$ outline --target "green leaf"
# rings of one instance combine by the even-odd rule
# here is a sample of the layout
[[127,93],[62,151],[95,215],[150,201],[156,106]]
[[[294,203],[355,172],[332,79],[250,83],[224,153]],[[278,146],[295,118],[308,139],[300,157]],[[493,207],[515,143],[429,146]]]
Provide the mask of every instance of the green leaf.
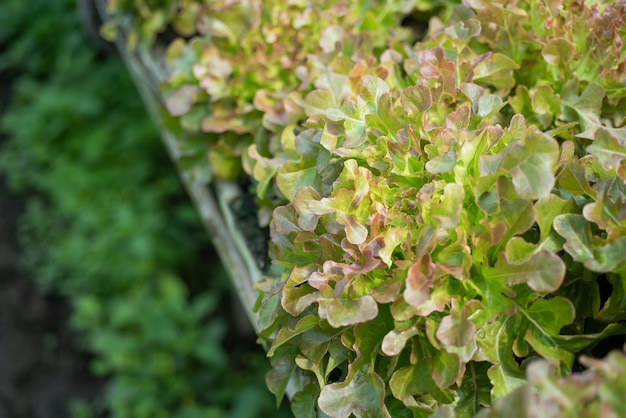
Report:
[[274,294],[269,298],[260,306],[258,316],[258,325],[260,330],[264,331],[271,327],[279,316],[281,312],[280,299],[280,294]]
[[[486,180],[490,180],[491,175],[507,172],[511,174],[513,184],[520,198],[533,200],[545,197],[550,193],[554,185],[554,169],[559,157],[559,147],[556,141],[533,126],[527,129],[524,128],[525,120],[517,114],[506,133],[508,137],[514,138],[522,136],[503,148],[501,152],[495,155],[482,155],[479,160],[480,176]],[[523,128],[524,132],[515,132]]]
[[490,365],[488,362],[472,362],[467,365],[467,369],[458,391],[459,395],[459,399],[456,404],[455,411],[459,416],[473,417],[477,414],[485,407],[491,404],[491,390],[492,386],[487,373]]
[[297,221],[299,227],[306,231],[312,231],[316,228],[318,221],[320,215],[311,208],[321,206],[317,204],[320,200],[320,195],[314,188],[306,186],[297,190],[293,200],[293,206],[298,215]]
[[390,356],[396,356],[400,354],[404,349],[407,341],[419,333],[419,328],[414,326],[404,330],[400,331],[395,329],[386,334],[382,341],[381,350],[385,355]]
[[559,96],[555,94],[551,86],[545,85],[541,85],[533,92],[532,101],[532,107],[535,112],[542,114],[556,115],[560,113],[561,103]]
[[432,104],[432,98],[431,91],[428,87],[421,85],[417,85],[408,87],[402,91],[400,98],[402,107],[406,110],[409,115],[417,115],[424,112],[430,108]]
[[336,101],[331,92],[327,90],[318,89],[310,92],[306,95],[304,102],[304,110],[307,116],[324,115],[328,109],[333,108],[339,105]]
[[389,385],[394,396],[401,400],[405,400],[410,397],[428,394],[432,396],[438,401],[444,403],[451,403],[454,399],[451,393],[438,386],[433,377],[432,355],[437,351],[432,348],[425,345],[429,344],[423,340],[415,343],[417,348],[414,351],[416,357],[414,365],[409,366],[398,369],[392,376],[389,382]]
[[597,182],[594,187],[594,192],[596,192],[596,201],[588,203],[583,209],[583,216],[589,221],[594,223],[603,229],[609,231],[615,228],[619,228],[626,225],[626,184],[617,177],[610,177]]
[[442,89],[442,93],[456,99],[456,83],[457,71],[455,62],[447,58],[442,47],[437,46],[429,49],[420,50],[417,57],[420,74],[426,79],[436,79],[440,84]]
[[434,174],[448,173],[452,170],[456,162],[456,156],[455,152],[453,148],[452,148],[444,154],[433,158],[428,161],[425,165],[426,170],[431,173]]
[[465,197],[464,187],[455,183],[449,183],[445,185],[444,190],[443,198],[441,202],[432,204],[430,213],[432,217],[438,220],[442,228],[447,229],[451,229],[458,225],[459,221],[459,216],[462,211],[463,204]]
[[342,110],[333,108],[328,108],[325,112],[326,117],[332,121],[341,121],[346,119],[350,117],[349,116],[345,114]]
[[453,302],[449,315],[443,317],[436,332],[436,335],[439,341],[446,345],[460,347],[467,345],[473,339],[476,328],[474,324],[468,317],[472,312],[468,312],[468,307],[479,302],[474,300],[469,302],[461,309],[458,304]]
[[[277,172],[278,167],[269,159],[262,158],[258,153],[255,145],[252,145],[249,151],[250,158],[257,160],[253,163],[252,174],[254,179],[258,181],[257,190],[257,195],[259,198],[263,198],[267,192]],[[244,157],[248,159],[248,156]]]
[[[448,129],[454,132],[457,132],[468,128],[469,122],[470,122],[471,110],[470,106],[466,105],[463,105],[447,115],[445,119],[445,124]],[[489,102],[498,99],[490,98],[492,99],[487,98],[483,104],[483,108],[489,106]]]
[[622,237],[603,243],[601,239],[591,235],[589,222],[581,215],[567,214],[557,216],[554,221],[554,229],[567,240],[563,247],[576,261],[584,263],[586,267],[593,271],[600,272],[606,272],[611,271],[623,264],[626,260],[626,237]]
[[493,364],[487,372],[493,386],[492,395],[495,398],[506,396],[525,383],[525,376],[520,370],[513,356],[512,344],[519,326],[520,319],[516,316],[506,318],[501,322],[496,322],[491,325],[492,330],[484,336],[487,337],[478,344],[483,346],[483,350],[488,347],[488,358]]
[[278,348],[293,338],[315,327],[319,322],[319,318],[315,315],[307,315],[300,319],[293,328],[288,326],[281,328],[278,332],[273,344],[268,351],[267,356],[272,358],[277,348]]
[[490,408],[485,408],[476,415],[476,418],[499,418],[503,417],[512,418],[527,418],[530,414],[529,408],[531,404],[532,394],[532,389],[527,385],[521,385],[515,390],[507,394],[508,396],[496,400]]
[[344,296],[339,299],[335,298],[319,298],[319,314],[320,318],[328,320],[331,326],[338,328],[343,326],[352,325],[368,321],[375,318],[378,313],[378,305],[372,296],[367,295],[357,299],[352,299],[348,296]]
[[554,194],[550,194],[545,198],[538,200],[535,204],[534,208],[536,216],[536,220],[540,230],[540,241],[542,242],[546,240],[552,231],[553,222],[555,217],[561,214],[565,214],[574,210],[575,204],[571,198],[566,200],[560,198]]
[[368,102],[373,103],[377,106],[382,96],[390,91],[390,87],[384,80],[379,77],[370,75],[364,75],[361,80],[360,96]]
[[[489,267],[478,268],[474,266],[471,271],[472,275],[472,281],[478,290],[482,298],[486,301],[483,305],[483,309],[472,314],[472,321],[480,327],[484,327],[486,323],[501,315],[511,315],[515,313],[515,305],[511,299],[515,294],[511,288],[502,281],[488,279]],[[478,331],[481,335],[485,336],[484,329],[483,332]]]
[[594,142],[587,148],[588,152],[596,157],[604,169],[608,171],[617,170],[626,158],[626,133],[623,134],[624,138],[619,138],[613,135],[612,133],[605,129],[600,128],[596,130]]
[[453,385],[461,377],[465,370],[462,366],[466,360],[460,359],[458,355],[447,350],[433,349],[430,354],[431,354],[430,360],[431,360],[433,372],[432,373],[433,379],[439,388],[447,388]]
[[506,224],[507,228],[506,233],[501,242],[505,242],[513,236],[526,232],[535,223],[534,208],[531,202],[527,200],[517,199],[515,200],[502,200],[500,203],[501,210],[498,214],[498,219],[501,219]]
[[626,389],[626,380],[625,376],[626,364],[626,358],[622,352],[614,351],[607,355],[605,359],[606,364],[602,368],[607,378],[601,380],[599,391],[600,399],[603,404],[609,404],[617,416],[622,416],[626,415],[626,406],[621,395]]
[[523,315],[530,321],[525,337],[525,339],[540,355],[556,365],[564,364],[566,367],[570,367],[573,360],[573,355],[559,345],[555,339],[559,334],[561,328],[572,323],[575,316],[575,311],[571,302],[567,299],[563,297],[558,296],[549,300],[543,299],[538,299],[527,309],[518,308]]
[[323,89],[331,93],[333,107],[337,107],[343,101],[352,93],[350,88],[349,79],[345,74],[340,74],[333,72],[326,72],[319,77],[315,82],[315,86],[320,89]]
[[317,409],[317,400],[320,393],[320,389],[318,385],[312,383],[307,385],[301,390],[295,393],[290,402],[291,410],[296,417],[301,418],[318,418]]
[[585,349],[600,342],[606,338],[616,335],[626,335],[626,324],[622,323],[611,323],[602,330],[601,332],[592,334],[566,335],[560,335],[553,338],[557,343],[571,352],[580,352]]
[[353,363],[358,369],[366,364],[371,365],[379,355],[380,344],[388,330],[387,321],[390,320],[389,315],[385,310],[381,310],[378,317],[378,321],[368,323],[358,324],[353,328],[355,341],[350,347],[357,351],[357,357]]
[[519,69],[519,65],[509,57],[501,53],[497,52],[478,64],[474,70],[474,80],[486,83],[490,83],[499,89],[507,89],[512,88],[515,84],[515,80],[513,76],[513,70]]
[[297,347],[283,347],[275,353],[271,360],[273,369],[268,372],[266,376],[266,384],[271,393],[273,393],[276,397],[278,407],[283,399],[287,385],[296,369],[295,356],[297,355],[298,351]]
[[589,182],[585,176],[584,168],[577,162],[567,162],[564,166],[558,176],[557,181],[559,186],[568,192],[574,195],[586,195],[590,197],[595,197],[596,193],[589,184]]
[[592,240],[589,224],[582,215],[574,214],[564,214],[554,217],[553,226],[557,233],[567,240],[563,247],[576,261],[583,262],[593,258],[593,252],[594,244]]
[[378,375],[372,372],[368,372],[369,367],[367,366],[357,370],[351,365],[348,376],[344,382],[327,385],[322,389],[318,400],[318,404],[321,410],[328,415],[337,418],[348,418],[352,416],[359,418],[391,418],[384,402],[385,390],[385,383]]
[[[601,86],[593,82],[589,82],[581,94],[578,96],[578,84],[577,80],[573,79],[567,82],[563,89],[562,103],[576,112],[583,132],[578,135],[583,138],[593,139],[596,131],[601,125],[600,118],[602,106],[602,102],[605,96],[605,91]],[[567,119],[569,121],[574,121],[572,117]]]
[[391,266],[393,262],[392,255],[395,249],[400,245],[405,242],[407,237],[408,233],[407,229],[403,227],[393,227],[386,230],[384,234],[384,247],[379,250],[378,256],[383,262],[389,266]]
[[542,50],[542,55],[547,62],[552,65],[561,65],[566,66],[569,62],[575,50],[574,45],[566,39],[562,38],[553,38],[546,44]]
[[[350,101],[346,101],[342,103],[341,108],[329,108],[324,111],[324,115],[331,124],[338,124],[339,128],[336,133],[339,137],[341,133],[341,127],[343,127],[343,141],[339,144],[343,147],[348,149],[357,148],[367,141],[366,128],[366,115],[372,112],[368,109],[363,102],[358,102],[358,105]],[[325,138],[326,147],[331,146],[333,141],[329,142],[330,138]],[[362,107],[357,107],[359,105]]]
[[362,244],[367,238],[368,234],[368,229],[364,226],[359,223],[352,214],[349,214],[341,217],[345,224],[346,236],[349,242],[356,245]]
[[281,235],[286,236],[292,233],[301,231],[301,229],[298,225],[297,214],[293,205],[289,203],[289,205],[276,208],[272,221],[272,230]]
[[493,269],[491,269],[487,275],[490,279],[503,281],[509,285],[525,283],[532,289],[538,292],[555,292],[561,285],[565,276],[566,266],[562,259],[552,252],[547,250],[541,250],[535,253],[522,263],[518,264],[509,263],[506,256],[501,256]]
[[297,267],[293,269],[284,285],[281,300],[281,305],[285,311],[295,317],[299,316],[307,308],[321,297],[318,291],[305,283],[313,272],[311,265],[304,268]]
[[569,137],[569,131],[573,129],[574,127],[578,126],[578,122],[571,122],[566,124],[557,127],[553,129],[546,131],[545,133],[551,137],[555,138],[556,137]]
[[479,97],[477,104],[477,110],[476,114],[482,118],[487,118],[493,115],[501,109],[505,104],[500,96],[491,94],[486,94]]
[[527,261],[531,256],[537,252],[539,248],[538,245],[527,242],[526,240],[520,237],[512,237],[506,244],[504,253],[508,262],[512,264],[517,265],[521,264]]
[[526,199],[537,199],[548,196],[551,191],[554,184],[554,180],[553,167],[557,160],[559,155],[559,150],[557,142],[548,136],[534,129],[526,135],[519,143],[515,143],[510,145],[506,148],[509,159],[519,160],[521,156],[513,154],[525,154],[525,156],[519,164],[509,169],[512,176],[515,188],[521,198]]
[[596,396],[597,392],[596,385],[590,384],[584,378],[580,379],[572,378],[568,379],[562,378],[559,370],[556,366],[544,361],[536,361],[528,365],[527,374],[530,384],[539,395],[535,398],[533,403],[536,409],[545,408],[551,406],[556,408],[561,416],[575,416],[579,415],[579,409],[577,404],[583,404],[588,402]]
[[596,247],[594,259],[587,260],[584,265],[592,271],[601,272],[607,272],[614,271],[622,267],[626,264],[626,236],[622,236],[603,245]]
[[337,333],[327,334],[323,332],[317,332],[313,331],[303,336],[299,345],[302,352],[301,355],[296,356],[295,361],[300,369],[310,371],[314,373],[320,386],[324,385],[327,377],[325,357],[327,356],[330,344],[327,340]]
[[550,299],[537,299],[526,311],[533,319],[533,325],[544,334],[552,336],[557,336],[562,328],[566,325],[568,325],[573,321],[575,313],[574,309],[570,301],[563,297],[558,296]]
[[316,188],[320,188],[320,180],[316,166],[311,164],[302,165],[302,164],[294,162],[287,162],[279,167],[276,177],[276,183],[281,192],[292,202],[297,191],[302,188],[309,186]]

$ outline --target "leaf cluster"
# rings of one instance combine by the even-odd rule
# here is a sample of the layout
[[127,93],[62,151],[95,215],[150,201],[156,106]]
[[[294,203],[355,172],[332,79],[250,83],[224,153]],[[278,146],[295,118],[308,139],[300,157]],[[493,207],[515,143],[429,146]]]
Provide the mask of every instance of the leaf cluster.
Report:
[[259,197],[271,199],[279,195],[266,180],[278,165],[273,159],[284,150],[280,138],[299,133],[301,122],[307,117],[303,97],[314,88],[314,84],[328,68],[345,69],[352,66],[351,57],[384,50],[389,43],[408,41],[413,34],[409,29],[401,27],[401,19],[414,10],[410,1],[360,1],[266,2],[257,0],[249,2],[212,2],[204,7],[195,24],[199,34],[188,40],[177,39],[168,46],[167,58],[169,80],[162,86],[166,107],[171,114],[179,117],[181,126],[188,132],[197,132],[202,140],[211,143],[210,150],[196,151],[197,158],[206,166],[207,154],[214,174],[219,178],[235,178],[241,174],[242,155],[244,169],[261,183],[258,189]]
[[[491,409],[482,410],[476,418],[526,417],[536,414],[546,417],[616,417],[626,414],[621,395],[626,388],[624,379],[626,368],[626,358],[623,352],[615,350],[601,360],[588,357],[580,358],[588,368],[584,372],[562,377],[552,365],[545,361],[537,361],[529,365],[527,372],[528,382],[507,396],[496,401]],[[456,415],[450,409],[442,408],[433,417],[448,417],[452,418]]]
[[[460,416],[471,416],[525,384],[533,360],[543,358],[558,377],[570,374],[577,355],[589,352],[612,335],[625,335],[623,285],[626,274],[626,166],[624,46],[626,3],[599,5],[574,1],[494,3],[468,1],[454,8],[446,22],[432,20],[427,38],[411,47],[394,45],[380,54],[351,57],[353,66],[327,67],[301,105],[307,117],[300,130],[284,131],[274,170],[259,177],[261,185],[273,181],[290,203],[275,208],[270,225],[274,268],[259,287],[264,295],[259,309],[275,371],[268,376],[269,387],[280,399],[289,380],[301,382],[292,408],[307,417],[317,408],[329,416],[427,416],[443,403]],[[251,152],[258,165],[267,160]]]
[[[297,416],[425,417],[435,413],[462,416],[497,413],[499,407],[523,400],[532,405],[528,380],[539,388],[608,376],[596,370],[570,377],[576,358],[626,334],[624,286],[626,275],[626,22],[625,2],[564,0],[532,1],[521,0],[406,3],[394,0],[383,2],[293,2],[271,5],[260,2],[213,2],[196,16],[197,37],[172,42],[167,53],[169,80],[163,87],[166,108],[189,134],[180,143],[199,167],[210,165],[216,177],[238,177],[237,160],[242,157],[244,171],[256,181],[256,193],[270,221],[272,269],[260,284],[259,316],[273,369],[267,376],[268,386],[280,401],[289,386],[296,389],[291,408]],[[411,33],[398,29],[422,10],[430,20],[426,38],[414,44]],[[594,385],[588,398],[601,403],[573,404],[567,412],[619,408],[605,402],[604,392]]]

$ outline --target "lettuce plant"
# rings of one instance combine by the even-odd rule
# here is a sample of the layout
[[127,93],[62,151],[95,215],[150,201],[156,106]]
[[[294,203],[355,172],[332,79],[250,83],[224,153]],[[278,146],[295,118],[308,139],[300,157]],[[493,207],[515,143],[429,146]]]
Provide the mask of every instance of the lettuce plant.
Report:
[[[253,178],[262,210],[269,211],[272,267],[258,287],[262,294],[258,303],[260,340],[266,344],[273,369],[267,376],[268,387],[280,400],[288,390],[296,416],[368,417],[495,416],[515,404],[540,409],[552,395],[531,390],[564,387],[556,415],[610,411],[619,415],[621,406],[611,400],[606,384],[622,385],[606,364],[622,367],[620,355],[612,355],[603,363],[582,359],[592,370],[571,376],[581,356],[605,350],[626,334],[626,29],[626,1],[528,0],[441,2],[404,1],[304,2],[295,0],[279,4],[259,1],[213,1],[193,9],[195,37],[172,42],[166,55],[170,79],[162,86],[167,109],[186,132],[180,143],[195,167],[211,165],[214,176],[230,180],[244,173]],[[414,17],[431,16],[427,36],[413,45],[412,34],[399,26]],[[592,381],[585,403],[571,402],[571,390]]]
[[[256,1],[216,1],[203,6],[203,13],[198,16],[196,24],[198,35],[188,40],[178,39],[169,46],[167,57],[169,79],[163,86],[167,110],[180,118],[181,127],[200,136],[202,143],[209,142],[208,160],[216,177],[224,179],[238,178],[242,172],[241,158],[254,143],[252,155],[256,162],[246,168],[248,173],[259,179],[267,178],[266,172],[275,169],[275,165],[261,162],[279,152],[281,137],[297,134],[305,115],[303,107],[304,95],[314,88],[313,84],[327,68],[351,67],[350,57],[372,50],[384,50],[390,42],[409,39],[410,31],[400,26],[401,18],[413,9],[410,1],[311,1],[268,2]],[[192,139],[189,154],[198,156],[199,164],[207,164],[206,147],[199,147]],[[258,189],[260,197],[275,197],[273,191],[266,192],[266,183]]]
[[426,41],[358,59],[352,67],[327,69],[303,100],[307,119],[300,134],[283,137],[283,160],[276,169],[275,183],[290,202],[275,209],[271,223],[273,269],[259,288],[265,293],[259,311],[274,370],[268,377],[268,386],[280,399],[289,381],[295,379],[300,390],[293,396],[293,409],[309,417],[316,408],[333,417],[366,416],[427,416],[443,404],[460,416],[470,416],[523,385],[535,359],[543,358],[556,376],[569,375],[576,358],[612,336],[624,334],[624,285],[626,278],[626,131],[624,127],[626,3],[592,5],[574,1],[492,3],[468,1],[455,8],[447,23],[433,21]]

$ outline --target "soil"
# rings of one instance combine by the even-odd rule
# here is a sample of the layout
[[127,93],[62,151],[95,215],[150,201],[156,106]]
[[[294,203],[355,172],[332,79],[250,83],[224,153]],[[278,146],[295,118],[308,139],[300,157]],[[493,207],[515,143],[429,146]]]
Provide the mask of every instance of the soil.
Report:
[[[4,176],[0,173],[0,418],[49,418],[70,417],[69,405],[72,400],[81,399],[90,402],[101,393],[104,382],[91,375],[88,368],[90,356],[79,349],[78,339],[68,326],[70,310],[66,302],[57,295],[42,293],[31,278],[18,267],[20,253],[17,236],[17,222],[25,206],[27,197],[14,195],[8,190]],[[11,77],[0,73],[0,115],[5,110],[10,94]],[[0,135],[0,149],[6,139]]]

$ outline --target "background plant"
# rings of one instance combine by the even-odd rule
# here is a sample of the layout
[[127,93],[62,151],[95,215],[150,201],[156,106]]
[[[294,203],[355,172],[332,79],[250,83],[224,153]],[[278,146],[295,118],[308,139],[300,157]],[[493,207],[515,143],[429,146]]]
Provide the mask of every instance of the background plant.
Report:
[[112,417],[187,417],[262,416],[278,414],[263,385],[263,356],[234,330],[229,287],[195,213],[120,60],[99,55],[82,35],[72,1],[28,3],[9,1],[0,6],[0,44],[4,45],[0,60],[3,70],[18,73],[10,108],[2,118],[2,129],[10,138],[0,155],[0,162],[14,189],[28,194],[28,208],[20,223],[24,265],[45,291],[63,294],[73,307],[72,323],[81,335],[86,349],[93,354],[92,371],[107,378],[107,389],[101,406],[95,405],[95,413],[105,411]]

